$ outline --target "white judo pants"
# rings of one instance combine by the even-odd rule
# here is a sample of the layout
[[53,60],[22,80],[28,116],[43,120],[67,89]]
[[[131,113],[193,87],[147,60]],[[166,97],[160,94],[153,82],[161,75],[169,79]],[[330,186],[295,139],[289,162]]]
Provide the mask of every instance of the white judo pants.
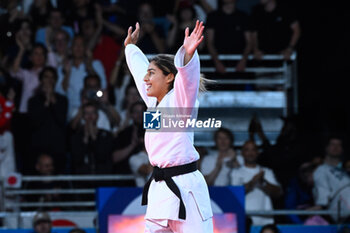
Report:
[[156,219],[146,219],[145,226],[145,233],[213,233],[213,222],[212,218],[206,219],[208,220],[203,221],[196,204],[194,199],[192,195],[191,196],[186,204],[186,220],[178,220]]

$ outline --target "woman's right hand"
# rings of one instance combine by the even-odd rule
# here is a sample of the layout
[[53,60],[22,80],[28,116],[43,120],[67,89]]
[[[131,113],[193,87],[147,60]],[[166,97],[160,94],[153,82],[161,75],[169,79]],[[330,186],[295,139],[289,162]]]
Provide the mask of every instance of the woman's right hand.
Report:
[[135,26],[136,26],[136,28],[134,32],[132,32],[132,26],[130,26],[128,30],[128,34],[124,42],[124,45],[127,46],[129,44],[136,44],[138,40],[140,31],[140,27],[138,21]]

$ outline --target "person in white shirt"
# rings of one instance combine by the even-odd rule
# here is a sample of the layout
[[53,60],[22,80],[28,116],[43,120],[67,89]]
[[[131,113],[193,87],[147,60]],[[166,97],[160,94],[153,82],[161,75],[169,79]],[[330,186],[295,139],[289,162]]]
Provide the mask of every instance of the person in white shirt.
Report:
[[[328,209],[336,211],[338,210],[338,204],[340,207],[340,214],[346,211],[350,211],[350,178],[349,176],[342,167],[341,158],[343,154],[343,149],[342,140],[337,137],[331,137],[328,141],[326,148],[326,155],[323,164],[318,167],[315,171],[313,175],[314,183],[314,188],[313,193],[316,206],[314,209]],[[349,215],[342,214],[340,218],[345,218],[349,217]],[[332,216],[334,220],[337,220],[337,215]]]
[[[157,132],[146,130],[145,137],[145,147],[151,164],[154,168],[151,177],[144,188],[142,204],[148,204],[145,218],[146,220],[145,232],[213,232],[212,212],[208,189],[204,178],[197,168],[197,162],[199,155],[193,145],[194,137],[193,131],[179,132]],[[136,45],[140,30],[138,22],[134,33],[131,26],[128,30],[128,35],[125,41],[125,53],[128,66],[132,74],[141,97],[149,108],[163,107],[182,108],[199,108],[198,95],[200,87],[200,69],[199,56],[196,49],[203,40],[204,25],[197,20],[196,27],[190,35],[188,27],[185,31],[185,36],[183,45],[178,51],[174,59],[171,55],[159,55],[151,59],[151,63]]]
[[234,141],[234,137],[232,133],[229,129],[224,128],[220,128],[215,132],[214,137],[215,142],[217,150],[211,151],[203,159],[201,165],[201,170],[206,180],[208,185],[213,186],[225,186],[230,185],[230,174],[233,168],[239,166],[243,164],[243,158],[237,155],[233,147]]
[[78,35],[73,39],[72,46],[72,59],[65,62],[63,66],[58,67],[58,80],[56,86],[56,91],[61,94],[67,96],[69,101],[68,116],[72,115],[71,113],[75,108],[79,108],[81,105],[81,101],[80,94],[82,89],[83,89],[85,77],[89,74],[96,74],[100,78],[101,84],[101,89],[104,90],[106,89],[107,85],[104,67],[100,61],[92,59],[91,50],[89,56],[87,56],[88,52],[86,50],[86,46],[83,37]]
[[152,172],[153,168],[151,164],[149,162],[147,152],[143,150],[131,156],[129,160],[129,164],[132,171],[135,176],[135,182],[137,187],[144,187]]
[[[250,211],[257,210],[272,210],[273,208],[271,197],[277,197],[282,194],[282,190],[274,175],[273,171],[268,168],[261,166],[257,164],[258,150],[257,146],[254,141],[249,140],[245,142],[242,148],[242,155],[244,159],[244,165],[238,168],[233,170],[231,174],[231,185],[244,185],[246,193],[245,200],[245,209]],[[267,217],[253,216],[252,221],[253,225],[264,225],[273,223],[274,221],[272,217]]]

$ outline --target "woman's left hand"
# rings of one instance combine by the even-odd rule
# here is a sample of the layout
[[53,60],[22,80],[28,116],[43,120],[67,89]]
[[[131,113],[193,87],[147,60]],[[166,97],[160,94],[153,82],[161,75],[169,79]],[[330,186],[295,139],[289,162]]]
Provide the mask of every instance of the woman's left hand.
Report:
[[192,56],[199,45],[203,40],[204,39],[203,32],[204,29],[203,22],[199,22],[199,20],[197,20],[196,25],[194,29],[190,35],[189,34],[189,28],[187,27],[185,31],[185,36],[183,45],[188,55]]

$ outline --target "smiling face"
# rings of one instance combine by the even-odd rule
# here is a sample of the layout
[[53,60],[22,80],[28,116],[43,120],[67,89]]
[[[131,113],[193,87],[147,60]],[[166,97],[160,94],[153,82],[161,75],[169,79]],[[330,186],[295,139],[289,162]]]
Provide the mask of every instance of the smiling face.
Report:
[[148,96],[156,97],[158,99],[158,103],[164,97],[169,90],[170,85],[174,79],[174,74],[171,73],[167,75],[165,75],[161,69],[152,61],[149,65],[147,72],[147,73],[144,78],[144,80],[146,84],[146,91]]

